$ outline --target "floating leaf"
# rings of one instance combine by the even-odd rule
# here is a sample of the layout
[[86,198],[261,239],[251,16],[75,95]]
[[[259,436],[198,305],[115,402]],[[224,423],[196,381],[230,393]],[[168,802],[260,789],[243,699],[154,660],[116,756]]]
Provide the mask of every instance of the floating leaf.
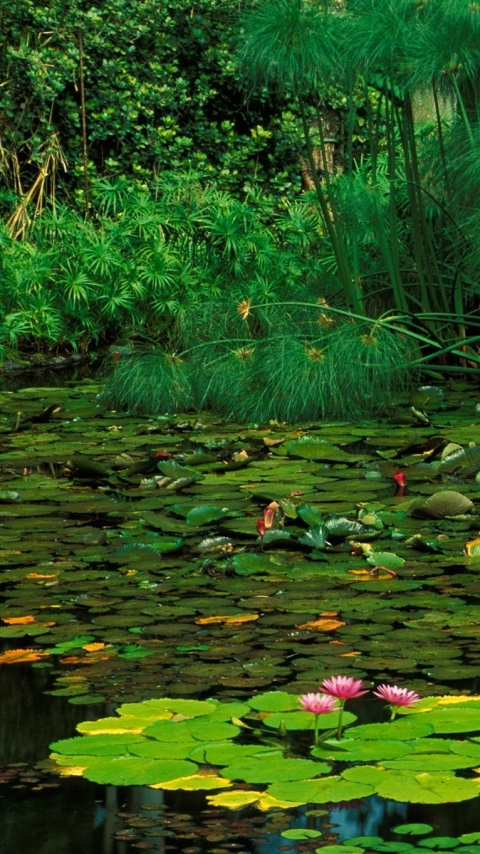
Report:
[[315,437],[304,436],[297,439],[289,440],[284,443],[277,451],[310,460],[335,462],[342,461],[355,461],[356,457],[344,451],[327,441],[322,440]]
[[198,769],[194,762],[187,760],[148,760],[132,756],[122,756],[100,759],[95,759],[89,763],[85,770],[84,775],[88,780],[97,783],[126,786],[159,784],[163,781],[167,781],[184,776],[195,774]]
[[458,844],[458,839],[455,837],[450,837],[444,836],[442,837],[436,836],[421,841],[419,844],[422,848],[436,850],[450,850],[453,848],[457,848]]
[[325,524],[317,527],[311,528],[301,537],[299,538],[299,542],[313,548],[320,549],[324,549],[326,544],[328,532]]
[[296,508],[298,515],[308,525],[312,527],[320,527],[324,520],[324,515],[321,509],[309,504],[302,504]]
[[219,508],[206,505],[195,507],[188,512],[186,516],[186,521],[188,525],[195,526],[200,526],[223,518],[230,514],[228,508]]
[[240,575],[269,574],[283,572],[287,571],[289,567],[285,560],[281,557],[277,555],[259,554],[247,553],[236,554],[233,559],[233,566],[236,574]]
[[259,791],[234,791],[212,796],[207,796],[208,803],[215,806],[225,807],[234,810],[242,809],[242,807],[254,804],[259,800],[263,793]]
[[160,460],[157,465],[158,470],[165,476],[171,478],[172,481],[177,481],[183,479],[188,479],[192,482],[203,480],[204,475],[200,472],[193,469],[187,468],[174,461],[170,461]]
[[91,735],[87,738],[80,738],[76,737],[57,741],[50,745],[51,749],[64,755],[73,757],[78,755],[105,756],[119,755],[123,751],[128,752],[130,743],[131,745],[147,742],[141,735],[137,735],[130,733],[120,733],[118,734],[113,734]]
[[2,618],[4,622],[10,625],[25,625],[32,624],[36,622],[36,618],[31,615],[28,615],[20,617],[12,617],[10,618],[6,617]]
[[16,503],[21,501],[19,493],[14,491],[4,490],[0,490],[0,504],[5,503]]
[[451,490],[441,490],[433,495],[420,505],[413,505],[413,515],[423,518],[445,518],[458,516],[470,513],[474,508],[473,502],[461,493]]
[[259,616],[258,614],[236,614],[232,615],[218,615],[200,618],[196,619],[195,622],[200,625],[206,625],[214,623],[221,623],[227,625],[235,625],[257,620]]
[[288,839],[297,840],[303,840],[311,838],[316,838],[322,835],[320,831],[312,829],[306,828],[293,828],[281,832],[281,836]]
[[234,543],[229,537],[211,537],[203,540],[198,544],[197,549],[199,552],[206,553],[230,553],[233,549]]
[[315,776],[330,771],[328,763],[316,762],[306,759],[298,759],[276,758],[265,755],[260,758],[251,757],[222,769],[221,774],[229,780],[242,780],[249,783],[269,783],[296,780],[303,780],[311,776]]
[[48,654],[36,649],[12,649],[0,654],[0,664],[16,664],[24,662],[28,662],[39,661]]
[[299,705],[298,696],[282,691],[273,691],[261,694],[249,700],[248,705],[255,710],[273,712],[299,710]]
[[159,788],[169,790],[199,791],[215,789],[230,788],[232,785],[231,781],[218,776],[214,774],[200,773],[186,777],[183,777],[157,784],[151,785],[151,788]]
[[316,780],[305,780],[298,782],[275,783],[269,786],[267,792],[273,796],[282,800],[291,801],[299,803],[312,803],[323,804],[360,799],[369,796],[374,793],[374,788],[367,783],[353,782],[348,780],[344,780],[337,776],[332,776]]
[[405,564],[405,560],[393,553],[372,551],[367,558],[367,562],[371,565],[377,567],[384,567],[393,571],[401,568]]
[[468,557],[480,557],[480,538],[475,539],[465,544],[465,551]]
[[409,835],[424,835],[429,833],[435,829],[431,825],[424,823],[410,823],[396,826],[391,830],[395,833]]
[[300,629],[311,631],[318,631],[323,632],[332,631],[346,624],[342,621],[329,618],[319,618],[319,619],[302,624],[297,627]]

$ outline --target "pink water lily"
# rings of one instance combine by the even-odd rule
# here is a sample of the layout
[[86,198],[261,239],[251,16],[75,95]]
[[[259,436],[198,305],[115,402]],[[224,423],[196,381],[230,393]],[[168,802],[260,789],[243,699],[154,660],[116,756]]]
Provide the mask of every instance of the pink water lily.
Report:
[[339,710],[336,698],[323,693],[307,693],[299,698],[299,701],[302,706],[302,711],[313,713],[315,715],[314,724],[314,740],[315,746],[318,746],[319,740],[318,733],[319,715]]
[[310,712],[316,715],[327,713],[338,710],[338,706],[335,698],[326,694],[318,693],[308,693],[299,698],[299,701],[303,707],[302,711]]
[[408,707],[419,701],[420,697],[413,691],[394,685],[381,684],[373,693],[378,697],[386,701],[390,706],[392,714],[390,720],[394,719],[399,708],[404,707]]
[[338,725],[337,726],[337,740],[340,740],[342,734],[343,716],[343,710],[347,699],[358,698],[369,691],[361,690],[363,686],[362,680],[357,680],[352,677],[339,675],[328,679],[324,679],[320,687],[329,695],[340,700]]
[[366,690],[360,690],[364,687],[361,679],[356,680],[352,677],[338,675],[328,679],[324,679],[320,687],[325,693],[344,702],[349,699],[357,698],[369,692]]
[[257,530],[260,536],[263,537],[265,534],[267,529],[266,528],[263,517],[261,518],[256,520],[256,524]]

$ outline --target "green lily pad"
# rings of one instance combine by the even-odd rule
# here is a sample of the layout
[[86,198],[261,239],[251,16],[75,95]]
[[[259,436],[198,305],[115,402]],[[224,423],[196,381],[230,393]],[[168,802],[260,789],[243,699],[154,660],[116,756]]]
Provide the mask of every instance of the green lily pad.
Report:
[[295,840],[304,840],[312,838],[316,838],[322,835],[320,831],[312,829],[306,828],[293,828],[288,830],[282,831],[280,835],[285,838]]
[[296,780],[304,780],[310,776],[330,772],[330,766],[326,763],[316,762],[306,759],[291,759],[270,757],[266,755],[259,758],[252,757],[221,769],[220,774],[229,780],[242,780],[249,783],[269,783]]
[[223,518],[231,512],[226,508],[219,508],[206,505],[202,506],[194,507],[186,514],[186,521],[188,525],[195,526],[200,526]]
[[435,829],[431,825],[424,823],[411,823],[398,825],[391,829],[395,833],[415,836],[416,835],[424,835],[429,833]]
[[89,780],[96,783],[125,786],[134,785],[145,785],[160,784],[176,778],[188,776],[196,773],[199,767],[189,760],[147,760],[143,758],[131,756],[116,757],[91,760],[84,772],[84,776]]
[[129,733],[91,735],[87,738],[81,738],[75,737],[54,742],[50,746],[54,752],[59,752],[72,758],[78,755],[105,756],[118,756],[129,750],[129,746],[147,742],[143,736]]

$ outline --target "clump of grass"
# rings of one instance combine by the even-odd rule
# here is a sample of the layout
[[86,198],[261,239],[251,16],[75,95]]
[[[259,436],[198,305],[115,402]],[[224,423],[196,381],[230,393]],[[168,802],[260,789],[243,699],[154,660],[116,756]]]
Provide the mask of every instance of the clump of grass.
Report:
[[202,364],[198,364],[196,353],[192,353],[190,367],[197,406],[201,409],[210,409],[227,419],[241,419],[239,403],[248,393],[251,387],[252,375],[252,367],[255,362],[258,342],[250,339],[243,342],[235,342],[203,359]]
[[165,352],[156,350],[149,352],[131,352],[121,356],[112,374],[107,381],[104,394],[108,403],[119,409],[126,409],[135,414],[154,414],[184,412],[190,410],[194,405],[194,396],[187,366],[183,359],[173,352]]
[[330,371],[328,349],[321,341],[314,342],[302,339],[299,335],[271,335],[258,343],[250,365],[247,380],[243,385],[237,385],[232,392],[233,404],[233,413],[238,420],[262,422],[271,420],[291,422],[312,421],[324,415],[329,408],[330,400],[329,381]]
[[331,362],[334,367],[333,381],[335,390],[332,402],[332,413],[338,416],[353,421],[366,417],[375,417],[386,413],[393,398],[404,392],[412,385],[413,373],[409,363],[410,350],[408,340],[399,333],[386,328],[380,321],[367,324],[361,323],[345,323],[331,335],[329,350]]
[[261,337],[203,342],[180,354],[158,350],[132,353],[121,359],[106,387],[106,397],[113,405],[137,413],[150,414],[184,412],[190,409],[209,409],[229,420],[264,423],[271,420],[290,423],[303,423],[327,419],[357,420],[386,414],[393,397],[407,390],[413,376],[409,361],[408,341],[378,321],[361,322],[317,323],[309,328],[285,321],[276,332],[270,331]]

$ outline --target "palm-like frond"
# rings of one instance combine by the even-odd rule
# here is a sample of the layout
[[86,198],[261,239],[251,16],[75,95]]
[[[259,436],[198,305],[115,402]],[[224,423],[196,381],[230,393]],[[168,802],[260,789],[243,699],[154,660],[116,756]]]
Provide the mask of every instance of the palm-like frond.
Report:
[[405,44],[406,66],[409,88],[413,91],[429,87],[433,83],[444,96],[458,97],[457,87],[452,85],[454,79],[459,88],[467,83],[476,81],[480,72],[480,10],[477,4],[467,0],[425,0],[417,17],[416,26],[411,30]]
[[306,0],[264,0],[243,20],[243,41],[240,54],[244,78],[253,88],[259,85],[274,86],[275,90],[282,93],[291,92],[304,95],[310,91],[317,92],[338,74],[338,25],[340,16],[328,12],[327,4]]
[[416,25],[419,3],[415,0],[353,0],[349,5],[349,13],[344,22],[344,39],[342,55],[346,67],[356,69],[358,73],[379,74],[386,78],[393,78],[398,84],[405,75],[405,50],[412,28]]

